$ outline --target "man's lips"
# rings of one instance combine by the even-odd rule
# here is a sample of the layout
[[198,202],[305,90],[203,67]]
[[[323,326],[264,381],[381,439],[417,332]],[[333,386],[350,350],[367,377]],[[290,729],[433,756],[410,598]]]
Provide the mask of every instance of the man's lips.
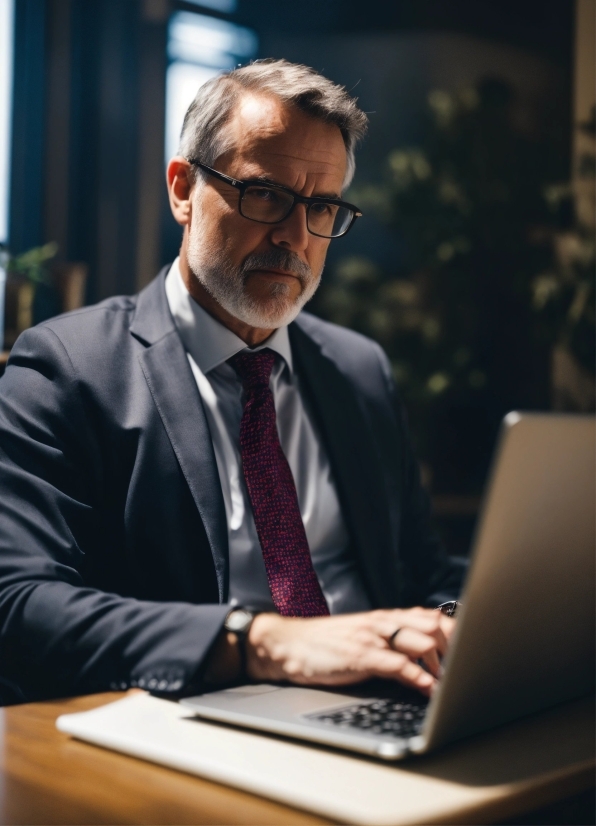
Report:
[[296,274],[291,272],[275,268],[265,267],[267,268],[256,268],[249,270],[249,273],[258,273],[267,275],[297,279],[299,278]]

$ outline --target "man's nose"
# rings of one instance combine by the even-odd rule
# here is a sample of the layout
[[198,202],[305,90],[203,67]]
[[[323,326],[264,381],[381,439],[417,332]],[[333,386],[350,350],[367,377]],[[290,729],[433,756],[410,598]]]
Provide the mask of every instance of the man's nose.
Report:
[[301,251],[305,250],[309,242],[309,234],[307,226],[306,204],[296,204],[289,216],[280,223],[275,225],[271,233],[271,240],[275,245],[280,246],[293,251]]

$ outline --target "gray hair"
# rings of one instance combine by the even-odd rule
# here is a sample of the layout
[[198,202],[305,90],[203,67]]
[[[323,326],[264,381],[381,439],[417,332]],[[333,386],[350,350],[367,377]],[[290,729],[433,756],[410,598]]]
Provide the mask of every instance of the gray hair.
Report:
[[319,120],[337,125],[341,132],[347,155],[347,166],[344,187],[349,185],[355,172],[355,147],[366,132],[368,121],[366,114],[358,108],[356,99],[350,96],[344,87],[337,85],[311,68],[283,60],[266,59],[256,61],[213,78],[200,87],[185,116],[179,146],[179,154],[188,159],[197,158],[210,167],[230,146],[230,138],[226,137],[224,128],[241,96],[247,92],[269,94]]

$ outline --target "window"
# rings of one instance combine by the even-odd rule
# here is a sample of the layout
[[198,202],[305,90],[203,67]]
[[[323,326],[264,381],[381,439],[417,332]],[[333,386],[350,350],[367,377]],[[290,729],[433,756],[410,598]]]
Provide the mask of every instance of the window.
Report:
[[12,101],[13,31],[13,0],[3,0],[0,4],[0,243],[6,243],[8,238],[9,222],[10,158],[10,144]]
[[[257,35],[251,30],[221,19],[193,12],[181,11],[173,14],[170,20],[168,38],[168,54],[169,62],[166,81],[166,123],[165,146],[166,162],[176,154],[184,116],[199,87],[214,76],[256,56],[258,47]],[[223,12],[234,11],[235,0],[202,0],[201,5],[211,7]]]

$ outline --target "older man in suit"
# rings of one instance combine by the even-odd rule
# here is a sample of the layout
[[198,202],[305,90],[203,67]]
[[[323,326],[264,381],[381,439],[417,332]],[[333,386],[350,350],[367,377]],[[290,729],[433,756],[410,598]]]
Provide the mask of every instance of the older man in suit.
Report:
[[309,69],[280,61],[262,61],[216,78],[200,89],[186,116],[179,151],[167,169],[171,208],[184,233],[179,258],[137,297],[118,297],[50,321],[20,336],[0,384],[0,683],[6,702],[135,686],[172,694],[245,679],[287,680],[305,684],[349,684],[374,676],[396,679],[427,694],[433,689],[453,622],[432,608],[455,595],[459,577],[429,527],[429,511],[386,356],[374,342],[300,312],[319,284],[329,242],[347,232],[360,212],[340,197],[354,170],[354,146],[365,130],[366,118],[345,91]]

